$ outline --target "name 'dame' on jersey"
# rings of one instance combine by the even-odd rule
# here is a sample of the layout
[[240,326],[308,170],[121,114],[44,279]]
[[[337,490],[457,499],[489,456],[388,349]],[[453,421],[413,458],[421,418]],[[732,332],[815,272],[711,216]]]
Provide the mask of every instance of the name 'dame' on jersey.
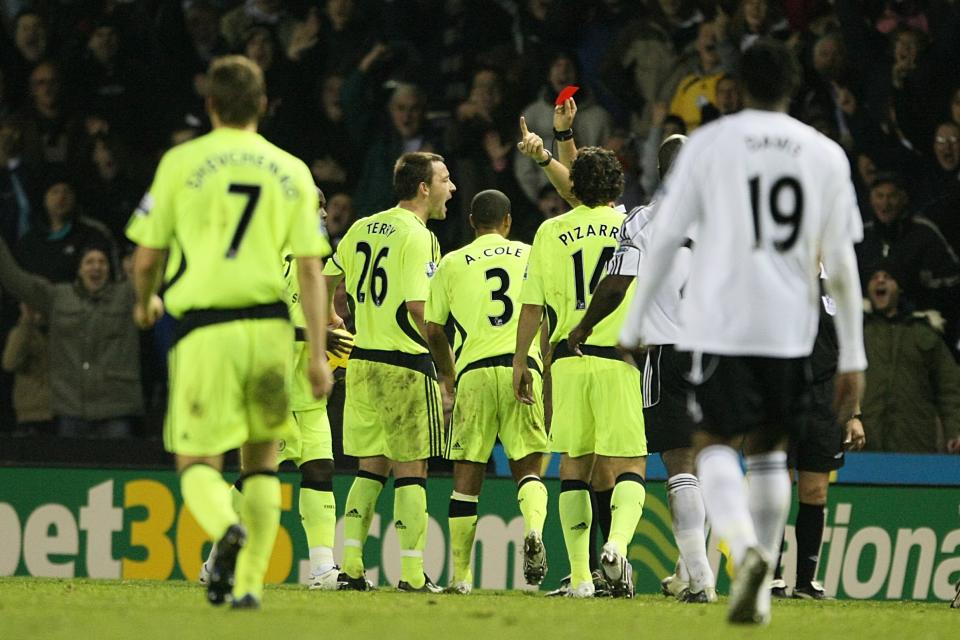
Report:
[[[567,338],[568,334],[581,320],[606,269],[617,248],[624,215],[608,206],[590,207],[581,205],[566,213],[546,221],[540,226],[535,237],[521,296],[521,303],[545,306],[551,329],[550,342],[556,343]],[[620,327],[626,314],[634,285],[632,284],[623,302],[609,315],[596,325],[585,344],[597,346],[616,346]]]
[[653,243],[680,241],[687,228],[696,224],[699,240],[692,254],[691,274],[681,307],[683,335],[679,346],[690,350],[729,355],[745,355],[792,358],[806,356],[811,352],[818,325],[818,255],[831,256],[862,238],[862,225],[845,153],[835,142],[785,114],[747,109],[698,129],[684,146],[665,185],[651,235]]
[[282,301],[284,288],[282,254],[285,247],[295,256],[326,256],[331,251],[319,218],[317,194],[308,168],[299,160],[266,141],[259,134],[228,128],[219,128],[208,134],[172,149],[163,156],[152,185],[132,217],[127,230],[128,237],[139,245],[156,249],[172,248],[167,267],[164,298],[167,310],[177,318],[187,310],[211,308],[233,309]]
[[412,211],[396,207],[356,221],[351,227],[324,268],[324,275],[344,275],[347,295],[351,298],[355,321],[355,347],[418,354],[428,353],[426,344],[406,308],[406,302],[424,301],[428,299],[430,279],[435,273],[440,257],[439,245],[434,235]]
[[[452,316],[455,329],[454,351],[458,375],[469,364],[487,358],[513,354],[516,346],[516,335],[520,312],[520,293],[530,254],[531,247],[524,243],[506,239],[498,234],[483,234],[466,246],[445,256],[431,282],[430,293],[425,312],[425,320],[444,326]],[[539,365],[540,359],[539,341],[535,339],[532,343],[529,354]]]

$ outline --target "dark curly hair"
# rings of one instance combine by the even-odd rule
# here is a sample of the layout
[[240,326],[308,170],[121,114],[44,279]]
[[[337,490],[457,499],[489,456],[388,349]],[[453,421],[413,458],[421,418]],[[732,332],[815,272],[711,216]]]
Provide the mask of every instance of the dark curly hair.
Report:
[[622,166],[614,153],[610,150],[598,147],[585,147],[580,149],[572,167],[570,175],[573,193],[582,204],[591,207],[605,205],[615,200],[622,194],[624,187],[624,178]]

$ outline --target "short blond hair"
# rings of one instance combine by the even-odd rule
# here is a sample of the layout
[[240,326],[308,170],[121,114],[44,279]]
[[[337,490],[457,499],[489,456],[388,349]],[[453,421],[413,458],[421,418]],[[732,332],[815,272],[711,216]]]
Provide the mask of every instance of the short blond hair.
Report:
[[212,62],[207,73],[208,95],[211,101],[212,109],[224,124],[235,126],[242,126],[258,120],[261,114],[266,93],[264,76],[259,66],[247,57],[240,55],[231,55],[217,58]]

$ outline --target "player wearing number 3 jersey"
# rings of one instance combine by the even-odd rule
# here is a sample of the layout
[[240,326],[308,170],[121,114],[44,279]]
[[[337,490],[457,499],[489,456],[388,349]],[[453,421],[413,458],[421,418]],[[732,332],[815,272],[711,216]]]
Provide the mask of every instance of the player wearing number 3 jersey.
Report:
[[[317,192],[307,166],[255,133],[257,121],[267,105],[261,69],[245,57],[233,56],[214,61],[207,76],[207,108],[215,129],[209,134],[168,151],[161,161],[153,183],[132,218],[126,234],[138,245],[133,272],[138,296],[135,318],[142,327],[153,324],[161,308],[155,297],[166,250],[176,249],[168,262],[164,298],[168,312],[179,320],[175,344],[169,353],[170,399],[164,431],[165,448],[176,454],[183,498],[202,528],[219,543],[208,583],[208,598],[215,604],[223,603],[233,584],[234,608],[258,607],[265,574],[279,524],[281,488],[277,476],[276,442],[285,437],[290,426],[289,393],[294,333],[283,298],[284,286],[280,256],[285,247],[299,260],[297,271],[310,346],[310,378],[317,398],[330,391],[331,378],[324,353],[326,297],[320,259],[331,251],[319,218]],[[241,446],[244,472],[243,506],[239,515],[232,508],[229,487],[220,474],[223,453]]]
[[354,312],[356,336],[346,379],[343,444],[345,454],[359,458],[359,472],[347,497],[342,588],[366,589],[362,552],[378,497],[392,467],[395,478],[394,523],[399,538],[402,561],[401,589],[418,590],[432,587],[423,574],[423,554],[427,523],[425,487],[428,457],[442,455],[445,442],[441,401],[435,368],[426,346],[423,314],[431,280],[440,258],[438,241],[426,226],[427,219],[442,219],[455,189],[441,155],[418,152],[401,155],[394,169],[394,190],[399,201],[396,207],[358,220],[349,230],[324,268],[332,292],[342,278]]

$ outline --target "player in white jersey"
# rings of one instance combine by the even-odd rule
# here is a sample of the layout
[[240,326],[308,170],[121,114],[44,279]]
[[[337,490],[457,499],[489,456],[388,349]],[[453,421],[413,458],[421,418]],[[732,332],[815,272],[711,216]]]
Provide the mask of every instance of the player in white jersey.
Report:
[[[677,575],[664,580],[664,590],[684,602],[701,603],[716,601],[715,578],[706,555],[705,514],[698,480],[694,473],[693,434],[696,428],[687,411],[688,394],[691,388],[684,375],[688,360],[674,348],[679,336],[679,307],[688,275],[693,241],[687,237],[665,277],[667,282],[656,295],[650,312],[644,320],[644,337],[652,347],[647,351],[644,368],[643,387],[644,415],[649,452],[660,453],[668,474],[667,486],[674,534],[681,556]],[[632,209],[623,223],[619,247],[607,266],[607,273],[601,281],[583,319],[569,334],[568,345],[572,351],[577,350],[599,321],[611,313],[624,298],[631,283],[638,277],[644,277],[642,262],[650,241],[650,229],[660,207],[654,202]],[[675,134],[663,141],[658,153],[658,167],[662,183],[687,137]]]
[[[644,341],[642,321],[689,227],[696,225],[699,235],[681,310],[682,331],[678,347],[691,353],[691,380],[697,388],[691,408],[701,429],[695,435],[698,473],[711,526],[728,543],[737,569],[727,617],[733,623],[763,623],[770,619],[770,593],[766,587],[788,513],[791,496],[785,449],[788,436],[802,437],[809,416],[811,380],[809,362],[818,324],[819,290],[816,265],[819,253],[831,277],[827,286],[836,302],[839,357],[835,402],[841,421],[851,417],[862,391],[866,360],[862,339],[861,296],[853,244],[862,238],[862,226],[845,154],[837,144],[786,114],[791,94],[799,83],[799,64],[784,43],[761,39],[743,54],[741,73],[747,109],[698,129],[684,147],[666,184],[651,234],[652,242],[620,342],[631,349]],[[737,452],[729,445],[747,433],[747,464],[752,479],[746,490]]]

